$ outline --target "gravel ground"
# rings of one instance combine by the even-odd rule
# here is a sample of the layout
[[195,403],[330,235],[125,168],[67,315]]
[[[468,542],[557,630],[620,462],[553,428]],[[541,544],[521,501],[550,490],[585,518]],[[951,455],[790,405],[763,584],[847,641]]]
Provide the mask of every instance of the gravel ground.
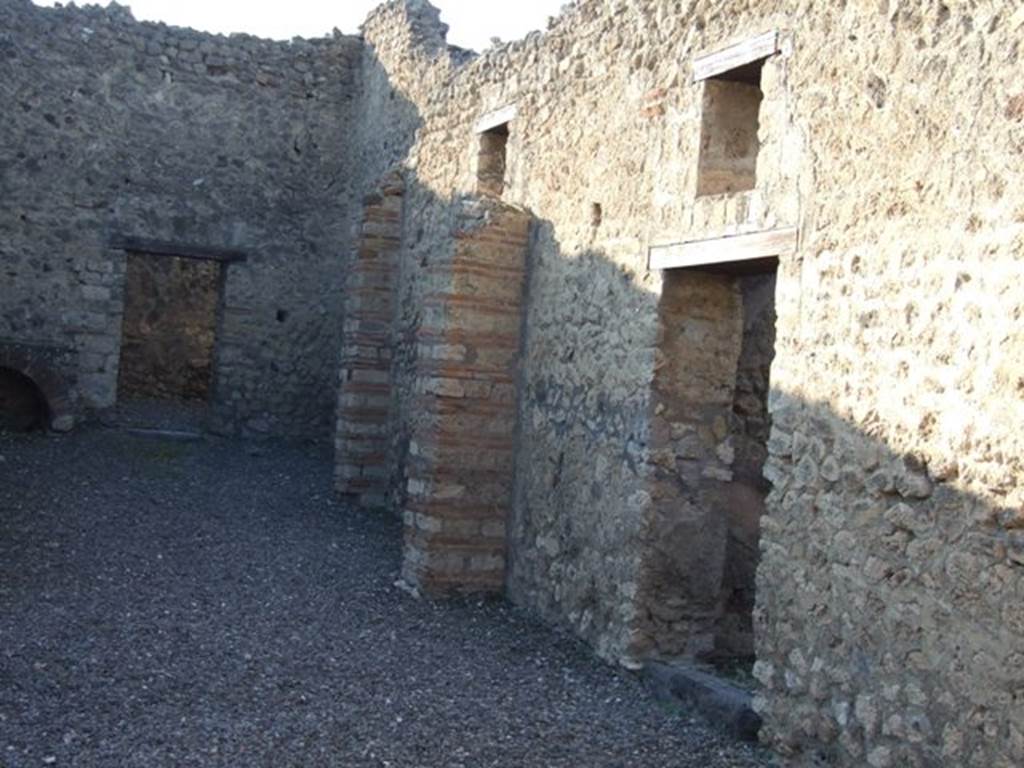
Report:
[[427,603],[396,589],[401,530],[395,521],[347,509],[331,495],[329,457],[312,449],[276,444],[260,448],[222,439],[182,443],[95,429],[68,436],[0,437],[0,766],[233,766],[449,767],[758,766],[770,764],[760,752],[728,740],[686,714],[658,706],[634,676],[603,664],[570,637],[548,629],[501,601]]
[[150,399],[129,399],[121,398],[116,406],[103,415],[103,425],[127,429],[174,430],[188,432],[202,432],[208,418],[208,406],[201,402],[185,402]]

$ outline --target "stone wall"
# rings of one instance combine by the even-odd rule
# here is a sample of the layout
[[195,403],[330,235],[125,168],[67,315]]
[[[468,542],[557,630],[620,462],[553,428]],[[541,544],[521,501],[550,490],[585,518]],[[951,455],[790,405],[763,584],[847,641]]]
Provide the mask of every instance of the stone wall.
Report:
[[[502,204],[532,216],[524,304],[517,308],[519,351],[501,363],[518,399],[515,418],[499,416],[515,437],[507,525],[506,589],[515,601],[585,637],[604,657],[632,665],[650,656],[693,655],[736,633],[723,625],[722,605],[750,573],[703,579],[728,553],[730,517],[694,538],[677,522],[713,511],[714,484],[753,471],[770,420],[765,477],[772,483],[761,531],[754,624],[765,738],[793,764],[1014,766],[1024,762],[1024,578],[1024,498],[1022,281],[1024,102],[1017,71],[1024,12],[1004,3],[649,0],[576,2],[546,31],[473,57],[447,45],[439,15],[425,0],[391,0],[367,19],[362,36],[281,45],[136,24],[121,10],[38,10],[23,0],[0,1],[0,228],[4,282],[0,337],[69,351],[74,385],[65,402],[105,407],[115,396],[125,257],[107,246],[112,233],[241,248],[251,259],[228,266],[214,408],[224,429],[254,433],[325,434],[343,331],[342,306],[358,201],[400,162],[403,190],[390,289],[394,322],[376,352],[390,352],[387,465],[390,506],[417,514],[422,491],[447,492],[435,479],[415,477],[424,435],[437,437],[440,409],[422,407],[424,395],[449,405],[458,389],[425,389],[438,346],[422,338],[443,317],[432,298],[452,294],[454,241],[481,168],[478,120],[498,109],[509,115]],[[778,255],[775,335],[768,414],[760,407],[766,339],[744,334],[741,308],[755,293],[734,282],[690,282],[648,267],[651,247],[793,228],[797,245]],[[747,106],[714,119],[722,78],[694,79],[695,58],[773,30],[772,45]],[[668,366],[705,412],[689,449],[661,394]],[[678,317],[718,307],[699,323],[665,334],[665,310],[689,288]],[[410,537],[408,578],[421,579],[421,551],[443,541]],[[672,442],[699,455],[669,478],[666,450]],[[488,588],[495,588],[501,563],[481,553]],[[701,383],[692,371],[705,363],[722,374]],[[721,354],[709,361],[697,338],[713,339]],[[711,168],[725,184],[705,186],[700,173]],[[683,533],[658,548],[664,526]]]
[[[661,276],[647,272],[647,244],[770,227],[793,219],[792,184],[777,131],[760,142],[761,184],[738,195],[703,196],[689,206],[678,201],[696,194],[703,87],[683,84],[678,52],[711,44],[686,15],[674,16],[645,7],[606,9],[590,2],[571,8],[547,33],[489,51],[469,62],[440,45],[442,27],[424,28],[431,18],[417,2],[391,2],[382,7],[364,26],[368,45],[398,103],[415,106],[415,139],[405,161],[412,179],[405,203],[395,375],[398,392],[409,389],[403,342],[415,328],[419,309],[433,279],[424,268],[443,247],[452,194],[477,192],[480,142],[474,126],[487,113],[514,104],[516,113],[508,125],[503,199],[530,210],[538,220],[530,261],[517,462],[516,502],[510,524],[509,593],[553,621],[570,623],[610,658],[628,658],[649,509],[647,449]],[[783,56],[764,66],[760,123],[765,130],[786,120]],[[415,39],[381,23],[399,21],[415,11],[418,25]],[[397,476],[392,487],[404,487],[404,477]],[[398,426],[395,440],[407,443]]]
[[[795,252],[780,253],[776,288],[777,332],[771,375],[769,459],[764,471],[773,486],[763,521],[755,625],[766,739],[794,764],[1011,766],[1024,761],[1021,602],[1021,439],[1018,434],[1024,340],[1014,326],[1021,311],[1022,197],[1012,182],[1022,171],[1024,100],[1013,72],[1024,14],[995,3],[784,3],[780,0],[579,2],[545,32],[489,51],[468,63],[443,50],[440,26],[417,31],[429,46],[375,24],[424,9],[411,0],[386,4],[366,28],[378,74],[378,104],[395,98],[410,117],[406,210],[400,265],[395,381],[402,402],[404,341],[431,283],[426,266],[447,237],[452,196],[474,191],[479,140],[473,129],[480,116],[513,103],[503,199],[532,211],[538,222],[531,247],[507,587],[514,600],[586,637],[604,656],[632,663],[646,604],[644,577],[656,507],[659,306],[670,279],[647,268],[648,246],[790,227],[799,231]],[[691,78],[694,57],[777,28],[778,51],[763,63],[754,189],[697,195],[707,84]],[[722,407],[736,406],[752,385],[740,376]],[[685,644],[696,636],[682,628],[662,642]]]
[[125,253],[109,247],[114,235],[242,249],[249,260],[228,267],[214,381],[213,418],[219,431],[326,438],[333,411],[344,267],[353,214],[355,119],[363,45],[353,36],[279,44],[244,36],[222,37],[133,20],[124,7],[41,9],[24,0],[1,0],[0,9],[0,225],[0,259],[4,272],[0,313],[0,338],[72,348],[78,352],[73,384],[80,410],[108,407],[116,400],[125,276]]
[[800,253],[780,274],[777,355],[772,371],[773,425],[767,474],[773,485],[758,577],[758,652],[768,735],[784,754],[853,766],[1012,766],[1024,761],[1021,597],[1024,580],[1020,512],[1024,498],[1022,437],[1015,426],[1022,414],[1022,338],[1016,326],[1024,305],[1020,279],[1024,268],[1024,197],[1013,181],[1024,169],[1024,97],[1014,74],[1024,13],[1002,4],[889,3],[822,10],[799,27],[791,73],[792,120],[809,138],[801,163],[806,185]]

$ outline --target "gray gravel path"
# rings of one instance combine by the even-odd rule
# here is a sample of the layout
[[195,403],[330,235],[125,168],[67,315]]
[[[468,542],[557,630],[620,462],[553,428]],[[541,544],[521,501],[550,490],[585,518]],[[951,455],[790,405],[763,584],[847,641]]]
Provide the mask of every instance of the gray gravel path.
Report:
[[682,713],[658,707],[634,676],[602,664],[570,637],[553,632],[502,602],[429,603],[396,590],[401,532],[395,521],[347,509],[330,494],[330,458],[307,448],[275,445],[259,449],[223,439],[176,443],[96,429],[65,437],[0,437],[0,766],[268,766],[481,767],[488,766],[766,766],[758,752],[722,737]]

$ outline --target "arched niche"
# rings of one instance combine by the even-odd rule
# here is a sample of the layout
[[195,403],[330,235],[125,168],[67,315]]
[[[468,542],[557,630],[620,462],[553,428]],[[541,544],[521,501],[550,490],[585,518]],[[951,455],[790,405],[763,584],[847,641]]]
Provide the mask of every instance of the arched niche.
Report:
[[0,344],[0,428],[9,430],[18,429],[47,428],[61,432],[70,431],[75,421],[72,405],[72,388],[66,374],[68,350],[19,344]]

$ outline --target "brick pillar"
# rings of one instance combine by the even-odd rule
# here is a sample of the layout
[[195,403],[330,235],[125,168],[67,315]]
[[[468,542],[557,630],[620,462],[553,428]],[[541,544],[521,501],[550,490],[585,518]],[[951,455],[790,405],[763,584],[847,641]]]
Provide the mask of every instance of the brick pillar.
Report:
[[429,594],[503,591],[505,571],[506,527],[511,505],[517,374],[524,279],[530,222],[530,214],[493,200],[460,202],[449,258],[434,268],[444,272],[437,284],[445,286],[426,297],[424,321],[419,333],[415,381],[416,411],[409,454],[403,575],[406,581]]
[[340,493],[352,496],[365,506],[385,507],[389,496],[389,436],[392,389],[391,378],[393,306],[392,285],[401,243],[401,222],[404,187],[400,175],[393,173],[385,177],[376,192],[364,201],[364,215],[357,233],[357,252],[346,279],[336,439],[336,486]]

